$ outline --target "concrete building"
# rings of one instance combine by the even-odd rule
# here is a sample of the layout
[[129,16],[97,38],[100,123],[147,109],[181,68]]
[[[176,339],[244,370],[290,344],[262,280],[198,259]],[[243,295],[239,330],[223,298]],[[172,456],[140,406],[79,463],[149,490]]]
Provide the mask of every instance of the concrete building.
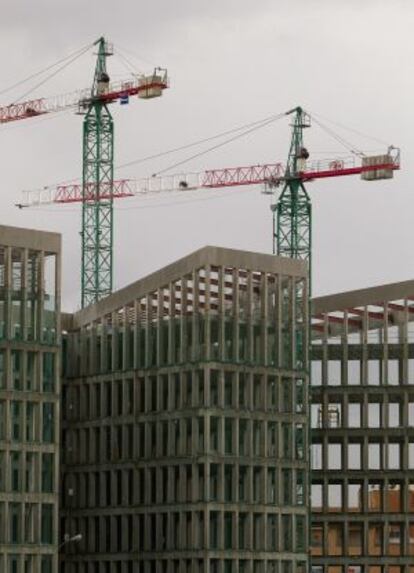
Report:
[[81,544],[65,546],[61,573],[293,573],[306,571],[309,506],[307,347],[308,329],[307,270],[304,263],[272,256],[210,247],[206,247],[115,293],[104,300],[73,315],[65,316],[62,455],[62,534],[83,534]]
[[319,298],[313,301],[312,338],[311,412],[312,438],[312,568],[314,573],[414,573],[414,288],[414,281],[388,285]]
[[0,226],[0,571],[6,573],[55,573],[57,569],[58,482],[59,358],[60,332],[60,235],[11,227]]

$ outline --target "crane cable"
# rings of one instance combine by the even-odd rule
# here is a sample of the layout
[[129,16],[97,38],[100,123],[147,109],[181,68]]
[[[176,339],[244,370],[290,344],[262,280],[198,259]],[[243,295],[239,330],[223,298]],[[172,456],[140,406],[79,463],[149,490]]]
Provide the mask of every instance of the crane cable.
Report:
[[74,52],[52,64],[49,65],[40,71],[36,72],[4,89],[0,90],[0,96],[31,80],[43,74],[71,58],[75,56],[81,52],[85,49],[89,49],[93,46],[90,44]]
[[251,128],[211,147],[207,149],[197,153],[185,159],[175,163],[153,174],[153,177],[158,176],[172,169],[182,165],[194,159],[202,156],[208,153],[224,146],[253,132],[265,127],[274,122],[280,119],[287,114],[284,112],[282,113],[270,118]]
[[120,51],[118,46],[117,45],[117,50],[115,54],[118,57],[125,67],[129,72],[135,75],[143,74],[142,70],[137,68],[131,61],[131,60],[124,55],[121,50]]
[[365,153],[357,148],[334,131],[330,128],[325,125],[320,121],[313,116],[309,114],[313,121],[324,131],[334,139],[341,145],[346,148],[349,152],[360,157],[366,156]]
[[156,65],[154,62],[142,57],[137,56],[135,53],[128,49],[124,46],[120,46],[117,42],[116,47],[117,49],[117,53],[120,53],[120,51],[124,52],[124,58],[126,53],[131,57],[132,57],[138,62],[144,63],[148,65],[156,67],[154,66]]
[[274,121],[285,114],[279,114],[276,116],[269,116],[260,120],[243,125],[199,140],[174,148],[169,149],[169,150],[140,158],[115,166],[115,169],[122,169],[129,166],[146,162],[150,160],[155,159],[194,147],[201,145],[228,135],[232,135],[234,133],[257,126],[258,128],[262,127],[262,124],[267,124],[267,122]]
[[[134,165],[144,163],[153,159],[156,159],[195,147],[241,131],[256,126],[260,127],[267,122],[272,121],[284,116],[286,114],[282,113],[275,116],[271,116],[242,125],[199,140],[160,152],[123,163],[115,166],[115,170],[119,170]],[[75,178],[67,179],[63,181],[56,182],[46,185],[41,189],[46,189],[53,186],[74,183],[80,180],[80,176]]]
[[389,143],[376,137],[374,137],[355,129],[329,119],[313,112],[309,114],[313,121],[322,129],[349,151],[353,154],[363,158],[366,154],[348,141],[332,129],[324,124],[321,120],[316,118],[321,118],[330,123],[364,138],[368,139],[385,146],[390,147]]
[[379,138],[372,136],[360,131],[328,118],[318,113],[313,112],[312,115],[319,117],[319,118],[345,130],[360,136],[361,137],[374,141],[382,145],[389,146],[389,143]]
[[91,48],[91,45],[86,46],[86,47],[79,51],[73,56],[70,59],[66,58],[64,63],[56,70],[43,79],[38,83],[23,94],[16,100],[12,103],[15,104],[25,98],[31,93],[54,77],[60,72],[82,56]]

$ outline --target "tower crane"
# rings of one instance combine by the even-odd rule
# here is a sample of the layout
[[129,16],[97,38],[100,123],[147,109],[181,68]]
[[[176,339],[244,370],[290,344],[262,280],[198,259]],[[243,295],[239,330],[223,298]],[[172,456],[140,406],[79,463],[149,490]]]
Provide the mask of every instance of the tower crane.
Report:
[[133,95],[144,100],[159,97],[168,86],[167,71],[156,67],[151,75],[133,76],[124,81],[111,84],[107,69],[107,58],[113,54],[113,47],[102,36],[93,44],[98,48],[92,88],[50,98],[41,98],[0,107],[0,123],[7,123],[72,109],[84,116],[83,125],[83,154],[82,183],[79,188],[82,199],[82,221],[81,242],[82,246],[81,279],[81,303],[82,307],[97,301],[111,293],[113,284],[113,198],[117,196],[119,183],[113,181],[114,161],[114,122],[108,105],[118,101],[125,105]]
[[[180,192],[237,187],[251,185],[263,185],[264,192],[275,196],[275,202],[270,206],[273,213],[273,252],[279,255],[308,261],[310,280],[312,257],[312,216],[311,201],[304,184],[313,180],[355,175],[360,175],[363,180],[370,181],[393,178],[393,171],[400,169],[400,149],[390,146],[382,155],[362,156],[354,155],[347,159],[332,159],[320,161],[309,161],[309,153],[304,144],[303,130],[311,126],[311,116],[299,106],[284,114],[293,118],[291,125],[292,131],[287,163],[276,163],[216,169],[201,172],[163,176],[156,176],[140,179],[117,179],[111,188],[100,186],[100,196],[94,195],[95,200],[106,201],[110,195],[113,198],[141,197],[162,192]],[[21,206],[28,207],[48,204],[85,203],[90,193],[95,194],[94,184],[90,190],[88,184],[65,184],[38,190],[26,191]],[[282,189],[278,195],[280,185]]]

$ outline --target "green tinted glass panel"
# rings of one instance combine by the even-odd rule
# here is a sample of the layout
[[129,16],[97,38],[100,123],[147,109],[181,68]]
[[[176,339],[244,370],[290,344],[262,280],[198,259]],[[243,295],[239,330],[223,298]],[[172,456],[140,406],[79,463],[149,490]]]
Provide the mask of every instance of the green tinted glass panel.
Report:
[[54,441],[54,403],[43,403],[43,441],[49,443]]
[[53,542],[53,504],[43,504],[41,511],[41,542],[49,544]]

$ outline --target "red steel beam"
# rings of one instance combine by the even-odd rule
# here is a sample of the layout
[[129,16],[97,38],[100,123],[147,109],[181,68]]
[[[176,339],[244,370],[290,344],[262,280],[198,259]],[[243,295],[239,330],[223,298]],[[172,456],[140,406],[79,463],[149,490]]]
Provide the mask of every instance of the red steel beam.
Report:
[[269,181],[275,181],[283,178],[285,169],[284,165],[280,163],[270,164],[248,166],[232,168],[226,168],[214,170],[208,170],[203,173],[203,177],[201,183],[201,187],[213,188],[228,187],[245,185],[260,184]]
[[388,307],[389,309],[401,312],[405,312],[405,308],[407,308],[407,311],[411,313],[414,313],[414,306],[410,305],[407,305],[407,307],[394,303],[388,303]]
[[43,97],[39,99],[33,100],[21,103],[13,104],[4,107],[0,107],[0,123],[6,123],[38,116],[48,113],[48,111],[45,106],[45,101]]
[[144,92],[155,88],[164,89],[168,87],[167,83],[163,82],[156,81],[142,85],[135,85],[128,87],[124,87],[114,91],[94,97],[82,99],[78,101],[71,99],[65,105],[53,104],[45,98],[41,98],[25,102],[8,105],[0,108],[0,123],[5,123],[30,118],[49,113],[63,111],[68,108],[72,108],[78,104],[82,107],[87,107],[92,103],[96,101],[101,101],[105,103],[111,103],[123,97],[127,97],[137,95],[141,92]]
[[[345,322],[345,317],[341,317],[333,316],[328,314],[324,315],[325,314],[321,314],[313,317],[318,319],[323,320],[326,318],[329,322],[340,324],[344,324]],[[348,318],[348,324],[350,324],[359,327],[361,326],[361,320],[357,319]]]
[[53,203],[68,203],[83,202],[116,198],[130,197],[134,195],[128,186],[129,180],[124,179],[120,180],[114,181],[112,186],[107,183],[101,184],[99,188],[99,195],[96,194],[96,189],[97,187],[95,183],[88,183],[85,187],[85,192],[82,184],[57,185]]
[[[385,317],[385,313],[371,311],[367,311],[367,313],[368,317],[376,320],[383,321]],[[354,308],[349,308],[351,309],[347,309],[349,313],[358,315],[359,316],[363,317],[365,314],[365,310]]]

